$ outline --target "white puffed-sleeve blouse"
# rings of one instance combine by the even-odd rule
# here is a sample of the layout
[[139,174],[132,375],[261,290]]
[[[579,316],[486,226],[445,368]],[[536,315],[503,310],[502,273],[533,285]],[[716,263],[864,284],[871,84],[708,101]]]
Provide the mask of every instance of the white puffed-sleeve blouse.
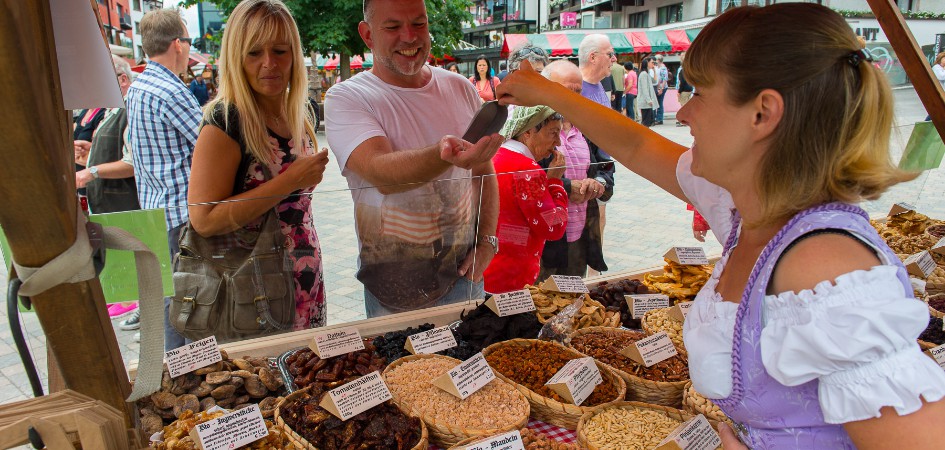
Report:
[[[928,325],[928,309],[921,301],[905,296],[893,262],[882,260],[883,264],[868,270],[858,270],[818,284],[814,289],[768,296],[764,299],[763,326],[761,337],[762,363],[770,376],[789,387],[819,379],[819,401],[827,422],[836,424],[879,417],[881,407],[892,406],[901,416],[921,409],[922,399],[932,402],[945,398],[945,371],[917,347],[916,338]],[[698,295],[684,325],[684,340],[689,356],[690,373],[694,388],[708,398],[727,398],[732,392],[732,349],[737,303],[724,301],[715,289],[728,258],[724,256],[716,265],[713,275]],[[723,189],[691,173],[692,152],[686,152],[679,160],[676,173],[681,187],[698,211],[706,218],[720,242],[727,241],[734,205],[730,195]]]

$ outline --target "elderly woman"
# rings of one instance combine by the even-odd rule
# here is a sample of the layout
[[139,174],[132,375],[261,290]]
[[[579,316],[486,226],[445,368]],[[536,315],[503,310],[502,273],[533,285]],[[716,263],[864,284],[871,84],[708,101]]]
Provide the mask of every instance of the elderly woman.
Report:
[[716,403],[735,423],[738,437],[726,426],[721,433],[725,450],[744,448],[739,439],[754,449],[941,449],[938,432],[945,420],[945,372],[920,350],[915,340],[930,322],[927,306],[915,299],[906,269],[869,222],[858,201],[877,198],[891,186],[916,177],[890,164],[889,145],[894,108],[890,87],[842,16],[826,7],[808,3],[781,3],[765,7],[738,7],[721,14],[700,32],[682,66],[696,93],[676,115],[695,137],[692,148],[683,147],[534,73],[525,67],[508,77],[497,92],[504,103],[547,104],[566,115],[581,131],[626,167],[701,211],[725,247],[711,278],[699,292],[685,322],[684,335],[693,387]]
[[508,58],[508,67],[510,73],[519,69],[522,61],[527,60],[535,71],[541,72],[549,62],[549,58],[543,49],[527,42],[512,50]]
[[[501,133],[508,139],[494,157],[500,193],[500,208],[497,231],[500,250],[484,273],[486,292],[501,293],[520,289],[535,282],[539,273],[539,264],[545,241],[560,239],[566,229],[568,197],[561,180],[565,170],[563,156],[554,150],[560,143],[559,136],[563,118],[548,106],[516,107]],[[536,162],[553,154],[554,158],[547,173]]]

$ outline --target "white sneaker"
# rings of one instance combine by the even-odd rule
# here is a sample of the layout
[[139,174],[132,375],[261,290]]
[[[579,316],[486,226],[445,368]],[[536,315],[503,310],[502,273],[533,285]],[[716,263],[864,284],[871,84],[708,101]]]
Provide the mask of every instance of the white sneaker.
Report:
[[136,343],[140,342],[140,332],[136,332],[138,333],[135,333],[132,339],[132,342],[136,342]]

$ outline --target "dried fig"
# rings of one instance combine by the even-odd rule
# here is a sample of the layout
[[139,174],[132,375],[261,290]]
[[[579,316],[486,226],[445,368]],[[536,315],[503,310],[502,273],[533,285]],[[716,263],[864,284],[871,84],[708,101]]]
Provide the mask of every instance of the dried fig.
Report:
[[243,404],[238,404],[230,409],[234,410],[238,410],[243,408],[248,407],[252,405],[252,403],[241,403]]
[[170,408],[165,409],[157,410],[157,414],[164,419],[173,420],[177,418],[174,414],[173,407]]
[[247,395],[244,395],[237,397],[233,400],[233,404],[241,404],[250,402],[250,397]]
[[166,369],[162,375],[161,387],[161,391],[165,392],[169,392],[173,385],[173,381],[168,371]]
[[233,360],[233,364],[235,364],[239,369],[251,371],[253,369],[253,365],[251,364],[247,361],[246,360],[237,358]]
[[223,408],[229,408],[233,405],[236,398],[235,396],[231,396],[229,397],[228,397],[216,400],[217,405]]
[[204,381],[205,382],[201,382],[199,386],[189,391],[189,393],[196,396],[201,398],[209,396],[213,388],[210,384]]
[[208,366],[198,369],[194,373],[197,375],[204,375],[215,372],[221,371],[223,367],[223,363],[222,362],[217,362]]
[[195,413],[200,412],[200,403],[197,397],[189,394],[179,396],[173,409],[174,415],[179,418],[184,411],[188,410]]
[[236,386],[237,388],[238,389],[243,386],[245,382],[243,378],[241,377],[232,377],[229,382],[229,384]]
[[144,415],[141,419],[141,428],[145,434],[149,436],[153,434],[162,430],[164,425],[162,418],[158,415],[153,413],[149,413]]
[[228,354],[225,350],[221,349],[220,350],[221,357],[223,360],[227,360],[229,359]]
[[268,367],[268,362],[265,358],[257,357],[252,357],[244,356],[243,360],[244,359],[255,367]]
[[244,387],[249,395],[255,398],[265,397],[268,393],[268,389],[266,387],[260,379],[259,375],[253,375],[245,380]]
[[272,371],[267,368],[261,368],[259,375],[260,379],[269,391],[275,391],[279,389],[283,384],[283,380],[279,376],[275,375]]
[[219,405],[219,400],[224,398],[231,397],[236,393],[236,387],[232,385],[226,384],[227,385],[222,385],[212,390],[211,395],[213,398],[217,399]]
[[232,378],[231,372],[225,371],[220,371],[212,373],[206,375],[206,382],[210,384],[219,385],[227,382]]
[[231,372],[232,376],[236,377],[247,378],[254,374],[252,370],[245,370],[242,369]]
[[270,418],[273,416],[275,409],[279,402],[281,398],[273,397],[267,397],[259,402],[259,407],[263,416],[263,417]]
[[156,407],[159,409],[168,409],[173,407],[177,399],[176,395],[166,392],[158,392],[151,395],[151,399]]
[[217,405],[217,404],[214,398],[210,397],[207,397],[200,401],[200,405],[201,411],[206,411]]

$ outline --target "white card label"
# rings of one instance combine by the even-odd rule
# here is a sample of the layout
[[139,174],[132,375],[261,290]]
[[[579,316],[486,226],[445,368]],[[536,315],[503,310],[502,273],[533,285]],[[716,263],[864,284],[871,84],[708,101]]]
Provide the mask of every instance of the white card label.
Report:
[[622,350],[620,353],[648,367],[677,355],[678,353],[673,343],[665,331],[662,331],[653,335],[640,340]]
[[359,332],[356,328],[346,328],[333,331],[317,334],[309,346],[321,359],[324,359],[357,351],[364,350],[363,340]]
[[670,304],[668,295],[663,294],[640,294],[636,295],[625,295],[625,298],[631,311],[631,315],[633,319],[639,319],[643,317],[646,312],[655,309],[668,308]]
[[222,361],[222,356],[220,352],[214,335],[210,337],[184,345],[184,346],[165,352],[165,359],[171,377],[176,377],[216,363]]
[[571,360],[550,379],[546,384],[550,388],[575,405],[580,405],[592,394],[596,386],[603,382],[602,376],[593,358],[587,357]]
[[268,430],[257,403],[197,425],[191,433],[195,431],[203,450],[230,450],[254,442],[268,436]]
[[916,211],[916,207],[909,203],[904,202],[900,202],[893,205],[887,216],[891,217],[911,211]]
[[903,263],[906,267],[907,271],[911,274],[919,277],[926,278],[935,270],[936,264],[934,260],[931,256],[928,251],[922,251],[908,257]]
[[719,435],[713,428],[704,415],[700,414],[676,428],[672,433],[663,440],[657,450],[713,450],[717,448],[721,445],[721,440]]
[[432,384],[461,399],[465,399],[495,379],[495,375],[482,353],[480,352],[455,367],[434,380]]
[[578,276],[552,275],[542,284],[542,288],[548,290],[565,293],[590,293],[582,278]]
[[414,334],[409,336],[405,348],[413,354],[432,354],[458,346],[452,331],[446,326]]
[[323,396],[320,405],[340,419],[344,421],[392,398],[391,394],[380,373],[376,371],[329,391],[329,396]]
[[681,265],[705,265],[709,263],[704,250],[702,247],[674,247],[663,256],[674,261]]
[[684,322],[693,304],[690,300],[685,302],[678,302],[670,309],[669,314],[671,318],[677,321]]
[[521,435],[518,429],[510,432],[502,434],[472,445],[465,447],[465,450],[523,450],[525,449]]
[[492,296],[487,302],[487,306],[495,312],[499,317],[503,317],[516,314],[534,311],[536,307],[528,289],[509,292]]
[[945,370],[945,345],[940,345],[929,350],[928,352],[937,363]]
[[941,255],[945,255],[945,237],[941,239],[935,244],[931,247],[929,251],[932,253],[936,253]]

